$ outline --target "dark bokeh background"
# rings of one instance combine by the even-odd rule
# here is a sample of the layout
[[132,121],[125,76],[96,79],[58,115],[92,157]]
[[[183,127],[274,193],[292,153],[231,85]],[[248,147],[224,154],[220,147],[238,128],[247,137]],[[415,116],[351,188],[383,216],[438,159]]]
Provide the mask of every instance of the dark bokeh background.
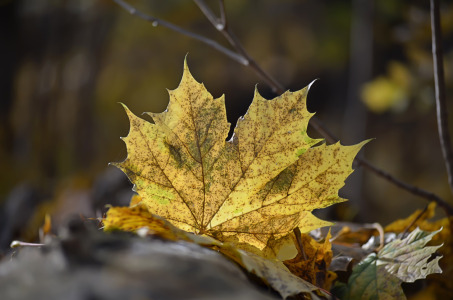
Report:
[[[64,1],[0,0],[0,251],[6,249],[13,237],[33,241],[46,213],[50,214],[56,227],[73,214],[94,217],[101,217],[106,203],[127,204],[131,186],[119,171],[107,166],[108,162],[124,160],[127,150],[118,137],[128,135],[128,120],[118,101],[124,102],[137,114],[145,111],[162,112],[169,101],[166,88],[175,89],[181,77],[183,60],[186,54],[192,73],[216,97],[226,93],[228,117],[232,123],[245,112],[252,99],[255,83],[264,97],[273,98],[271,90],[251,69],[237,64],[222,54],[199,42],[130,15],[109,0],[70,0]],[[229,24],[249,52],[264,69],[290,90],[297,90],[318,78],[308,96],[309,108],[347,145],[369,138],[375,138],[361,153],[377,166],[412,184],[425,188],[452,202],[437,136],[434,101],[429,10],[429,1],[396,1],[392,0],[366,1],[289,0],[283,1],[226,1]],[[328,218],[387,223],[425,205],[426,201],[418,198],[365,171],[357,171],[340,193],[351,200],[328,211]],[[227,45],[192,1],[129,1],[145,12],[216,40]],[[453,46],[453,4],[445,0],[442,4],[447,95],[452,100]],[[216,10],[217,1],[206,0]]]

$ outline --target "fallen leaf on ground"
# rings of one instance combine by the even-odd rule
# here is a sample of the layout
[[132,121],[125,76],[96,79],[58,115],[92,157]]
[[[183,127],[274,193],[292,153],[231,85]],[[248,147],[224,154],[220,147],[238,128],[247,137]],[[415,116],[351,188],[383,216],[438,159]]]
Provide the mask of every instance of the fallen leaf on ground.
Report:
[[417,228],[404,239],[397,239],[389,243],[377,253],[372,253],[356,266],[355,266],[349,279],[347,287],[343,287],[340,298],[343,299],[406,299],[400,284],[403,282],[413,282],[418,279],[426,278],[427,275],[435,273],[443,273],[438,264],[441,256],[431,258],[435,251],[442,246],[425,246],[439,231],[431,232],[426,232]]
[[147,233],[164,238],[165,239],[172,240],[183,239],[182,236],[178,236],[170,226],[170,224],[163,219],[150,214],[146,206],[142,205],[135,205],[128,207],[111,207],[108,211],[105,218],[103,219],[104,231],[110,231],[119,230],[133,232],[137,232],[138,230],[146,228]]
[[[453,217],[447,217],[433,221],[429,220],[435,216],[436,202],[432,202],[427,206],[426,210],[416,210],[413,214],[406,218],[395,221],[385,227],[385,231],[388,232],[401,233],[416,227],[417,225],[421,230],[428,231],[437,231],[443,229],[433,237],[429,244],[432,245],[443,243],[443,246],[439,248],[437,252],[443,256],[440,265],[443,271],[443,275],[435,274],[430,277],[427,284],[432,293],[431,297],[436,297],[436,299],[448,299],[453,293],[453,282],[451,279],[453,275],[453,240],[452,235]],[[426,292],[422,291],[410,299],[424,299]]]

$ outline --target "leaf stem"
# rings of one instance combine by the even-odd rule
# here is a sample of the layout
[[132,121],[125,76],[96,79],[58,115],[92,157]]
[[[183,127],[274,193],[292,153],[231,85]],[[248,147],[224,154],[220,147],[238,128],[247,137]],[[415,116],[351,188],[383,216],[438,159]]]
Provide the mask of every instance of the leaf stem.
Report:
[[39,243],[32,243],[24,242],[15,240],[11,242],[10,247],[10,248],[27,247],[40,247],[45,246],[45,244]]
[[[219,44],[213,40],[187,30],[173,24],[146,14],[138,10],[134,7],[122,0],[112,0],[131,14],[150,22],[155,26],[160,25],[174,31],[197,40],[211,47],[229,57],[240,64],[249,67],[272,88],[273,92],[278,93],[283,93],[286,89],[283,85],[273,78],[265,71],[261,67],[248,53],[234,34],[228,25],[227,19],[225,11],[224,1],[219,0],[220,12],[220,18],[219,20],[203,0],[193,0],[203,13],[218,31],[221,32],[235,50],[235,52]],[[362,166],[376,175],[383,178],[399,187],[413,194],[426,199],[434,201],[445,210],[447,215],[453,216],[453,207],[451,205],[435,194],[404,182],[396,178],[363,159],[356,157],[354,161],[358,166]],[[338,139],[318,118],[312,117],[309,124],[330,143],[335,143]],[[449,163],[449,169],[453,170],[451,166],[453,161],[450,150]],[[453,189],[453,180],[450,185]],[[442,83],[443,81],[443,71],[442,73]]]
[[430,0],[430,4],[432,40],[432,48],[434,73],[435,93],[438,129],[441,147],[447,171],[449,186],[453,193],[453,150],[452,150],[450,134],[448,128],[448,116],[445,89],[445,84],[443,64],[442,36],[440,22],[440,15],[439,0]]
[[299,250],[302,254],[305,261],[308,259],[306,253],[305,253],[303,245],[301,236],[301,232],[299,228],[300,227],[296,227],[293,231],[294,234],[296,238],[298,249],[299,247]]

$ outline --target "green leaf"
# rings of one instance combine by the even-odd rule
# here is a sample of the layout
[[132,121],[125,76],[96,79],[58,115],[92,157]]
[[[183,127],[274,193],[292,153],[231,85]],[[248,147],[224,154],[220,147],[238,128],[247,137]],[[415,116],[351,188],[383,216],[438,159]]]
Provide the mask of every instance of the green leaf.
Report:
[[393,241],[388,244],[376,254],[372,253],[355,267],[349,279],[347,288],[341,299],[371,299],[375,300],[392,299],[406,299],[400,284],[403,282],[413,282],[418,279],[426,278],[427,275],[435,273],[443,273],[438,264],[440,256],[430,260],[433,253],[443,245],[424,247],[438,231],[432,232],[426,232],[417,228],[404,239],[398,239]]

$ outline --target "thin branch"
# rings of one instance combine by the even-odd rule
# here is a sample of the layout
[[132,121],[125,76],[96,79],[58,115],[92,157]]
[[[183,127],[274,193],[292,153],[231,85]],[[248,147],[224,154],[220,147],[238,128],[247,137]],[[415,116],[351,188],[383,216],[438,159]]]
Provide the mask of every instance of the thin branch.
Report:
[[325,126],[316,116],[313,116],[310,120],[309,126],[310,124],[319,134],[325,138],[327,142],[332,144],[337,142],[338,140],[339,142],[339,138],[337,137],[327,128]]
[[376,174],[377,175],[385,179],[399,187],[413,194],[429,200],[435,201],[438,205],[444,209],[447,215],[452,216],[453,214],[453,207],[448,203],[444,200],[435,194],[425,190],[412,185],[406,183],[394,177],[388,173],[376,167],[366,160],[360,158],[356,158],[355,162],[360,165]]
[[225,17],[225,23],[220,23],[218,19],[212,11],[206,4],[203,0],[193,0],[196,4],[216,29],[223,34],[228,41],[237,52],[239,54],[246,59],[248,63],[247,65],[255,71],[272,89],[274,93],[283,93],[285,90],[284,86],[277,81],[260,67],[252,57],[248,53],[242,45],[239,40],[232,31],[231,32]]
[[[130,13],[150,22],[155,26],[160,25],[187,36],[191,37],[208,45],[231,58],[242,65],[251,67],[272,89],[276,93],[283,93],[285,90],[284,86],[274,79],[261,68],[248,53],[234,34],[229,27],[226,19],[223,1],[219,0],[221,5],[220,8],[221,19],[219,20],[203,0],[193,0],[217,30],[222,33],[231,45],[236,51],[236,53],[222,46],[216,42],[203,36],[194,33],[170,23],[148,15],[141,12],[122,0],[112,0]],[[388,173],[380,169],[363,159],[356,157],[354,161],[357,165],[362,166],[378,176],[413,194],[435,202],[444,209],[447,215],[453,215],[453,207],[437,195],[406,183],[394,177]],[[326,139],[329,143],[334,143],[339,140],[331,131],[327,129],[321,121],[314,117],[312,117],[309,124]]]
[[414,219],[404,230],[401,235],[401,239],[402,239],[406,238],[409,232],[409,231],[421,218],[428,210],[429,204],[427,204],[424,208]]
[[298,248],[299,248],[300,253],[302,253],[303,259],[305,262],[308,259],[304,249],[301,236],[301,232],[299,228],[300,227],[296,227],[293,231],[294,234],[296,238]]
[[217,26],[219,26],[219,21],[215,15],[209,7],[202,1],[198,0],[193,0],[202,12],[216,29],[220,31],[220,30],[223,30]]
[[438,129],[441,147],[447,171],[450,188],[453,193],[453,151],[451,145],[451,140],[448,128],[448,116],[445,89],[445,84],[443,64],[442,36],[440,22],[440,15],[439,0],[430,0],[431,10],[432,49],[435,86],[436,104]]
[[226,13],[224,1],[223,0],[219,0],[220,19],[220,23],[225,27],[227,23]]
[[134,15],[146,21],[151,22],[154,27],[161,26],[202,42],[224,54],[240,64],[246,66],[248,65],[248,61],[241,56],[211,39],[205,37],[201,35],[191,32],[171,23],[149,15],[142,12],[138,10],[134,7],[127,3],[122,0],[112,0],[127,11],[132,15]]

